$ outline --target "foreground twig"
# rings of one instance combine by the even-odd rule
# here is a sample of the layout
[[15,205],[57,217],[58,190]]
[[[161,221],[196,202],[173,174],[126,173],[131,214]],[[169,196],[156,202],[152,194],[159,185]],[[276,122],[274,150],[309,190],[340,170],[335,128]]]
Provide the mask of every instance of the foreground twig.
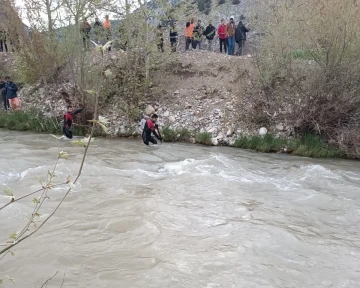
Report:
[[47,286],[48,282],[52,280],[58,273],[58,271],[56,271],[56,273],[51,277],[44,282],[44,284],[39,288],[42,288],[46,286]]

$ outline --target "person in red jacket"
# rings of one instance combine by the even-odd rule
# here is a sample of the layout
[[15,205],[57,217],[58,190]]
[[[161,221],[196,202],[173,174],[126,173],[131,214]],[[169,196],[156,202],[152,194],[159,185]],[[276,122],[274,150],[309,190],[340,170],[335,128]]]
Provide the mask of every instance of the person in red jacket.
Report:
[[67,138],[72,139],[73,137],[72,132],[70,129],[72,125],[73,117],[75,115],[83,111],[84,109],[84,107],[79,109],[73,110],[73,106],[69,106],[67,107],[67,111],[64,115],[64,121],[63,132]]
[[156,123],[158,119],[158,116],[155,114],[153,114],[150,119],[148,119],[145,123],[142,135],[143,140],[144,144],[149,145],[149,142],[153,144],[157,144],[157,142],[151,134],[153,133],[158,140],[162,143],[162,139],[159,132],[159,134],[156,132],[159,131],[158,126]]
[[221,21],[220,27],[219,25],[218,30],[218,35],[220,42],[220,50],[221,54],[223,50],[222,48],[224,45],[224,51],[226,55],[227,49],[227,32],[226,27],[227,27],[223,18]]

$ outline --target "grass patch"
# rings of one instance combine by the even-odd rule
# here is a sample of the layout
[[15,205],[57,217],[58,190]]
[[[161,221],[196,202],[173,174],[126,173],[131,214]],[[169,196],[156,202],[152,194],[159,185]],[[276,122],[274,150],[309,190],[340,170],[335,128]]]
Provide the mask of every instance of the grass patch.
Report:
[[242,136],[237,139],[234,144],[234,147],[239,148],[255,150],[255,151],[267,153],[274,152],[282,152],[299,156],[311,157],[316,158],[337,158],[346,156],[341,151],[334,149],[328,147],[328,146],[319,136],[311,134],[306,134],[302,137],[298,139],[288,139],[276,137],[272,134],[268,134],[263,137],[261,136]]
[[164,142],[178,142],[176,141],[184,142],[189,142],[191,137],[191,132],[187,129],[186,128],[178,129],[174,130],[167,126],[165,126],[162,130],[162,135]]
[[311,52],[307,50],[304,50],[298,49],[291,52],[290,53],[290,57],[294,59],[303,60],[313,60],[314,58]]
[[177,140],[177,135],[176,131],[167,126],[162,129],[162,133],[163,141],[166,142],[176,142]]
[[177,137],[178,141],[183,142],[189,142],[191,137],[191,133],[188,129],[184,128],[181,129],[176,132],[178,132]]
[[[34,110],[28,111],[21,111],[7,112],[0,113],[0,128],[5,128],[10,130],[25,131],[32,131],[40,133],[45,132],[54,134],[57,133],[62,133],[62,129],[59,120],[55,117],[45,117],[41,112]],[[72,129],[73,133],[77,135],[85,135],[85,129],[81,127],[73,126]]]
[[197,143],[210,146],[211,144],[212,146],[212,137],[211,133],[205,132],[198,132],[200,133],[196,133],[195,136],[196,143]]

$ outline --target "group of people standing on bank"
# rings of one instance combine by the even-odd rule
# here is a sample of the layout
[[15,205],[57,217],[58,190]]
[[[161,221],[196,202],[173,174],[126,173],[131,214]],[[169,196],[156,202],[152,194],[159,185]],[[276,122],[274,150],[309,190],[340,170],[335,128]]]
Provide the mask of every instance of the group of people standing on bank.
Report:
[[[112,29],[111,22],[108,15],[106,15],[104,20],[102,23],[97,17],[95,20],[94,24],[91,26],[86,17],[85,19],[84,19],[80,27],[80,31],[82,36],[84,48],[85,50],[89,50],[90,44],[90,34],[91,30],[93,30],[94,38],[95,42],[100,45],[101,44],[105,44],[102,42],[106,42],[111,40],[112,36],[111,29]],[[109,51],[111,51],[111,47],[109,47]]]
[[206,39],[207,41],[207,49],[212,52],[216,29],[218,35],[220,52],[226,52],[230,55],[235,55],[235,43],[238,43],[238,48],[237,55],[242,55],[245,44],[246,39],[246,35],[249,31],[241,20],[237,25],[235,24],[233,15],[232,17],[231,15],[230,20],[226,25],[224,19],[221,20],[221,23],[217,29],[213,25],[211,20],[205,29],[202,24],[200,19],[195,26],[194,19],[186,23],[185,32],[185,50],[194,49],[202,49],[202,41]]

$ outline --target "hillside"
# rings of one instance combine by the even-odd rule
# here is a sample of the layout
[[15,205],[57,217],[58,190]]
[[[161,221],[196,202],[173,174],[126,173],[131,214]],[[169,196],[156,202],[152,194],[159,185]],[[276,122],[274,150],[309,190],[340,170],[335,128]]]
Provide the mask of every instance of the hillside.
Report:
[[[106,100],[101,106],[101,114],[110,119],[110,135],[115,136],[127,135],[141,129],[141,119],[148,116],[146,112],[154,108],[160,117],[160,125],[175,128],[185,128],[191,131],[211,132],[214,142],[219,142],[224,144],[233,142],[241,133],[254,132],[262,126],[254,127],[247,126],[245,122],[240,120],[241,95],[250,88],[248,74],[253,72],[252,56],[235,57],[204,51],[197,51],[185,53],[177,53],[172,57],[167,59],[165,64],[159,69],[153,69],[151,75],[153,84],[148,94],[139,105],[140,113],[135,117],[120,107],[123,100],[122,95],[114,95]],[[42,84],[32,85],[25,85],[19,94],[24,109],[37,109],[49,116],[61,116],[69,100],[74,105],[78,105],[78,99],[74,93],[74,87],[71,81],[70,73],[65,69],[62,73],[60,82],[50,85],[48,96]],[[121,59],[125,54],[115,52],[107,55],[109,63],[113,62],[115,58]],[[100,59],[93,55],[88,57],[94,57],[92,65],[97,66]],[[7,59],[7,64],[15,59]],[[64,97],[67,93],[71,99]]]

